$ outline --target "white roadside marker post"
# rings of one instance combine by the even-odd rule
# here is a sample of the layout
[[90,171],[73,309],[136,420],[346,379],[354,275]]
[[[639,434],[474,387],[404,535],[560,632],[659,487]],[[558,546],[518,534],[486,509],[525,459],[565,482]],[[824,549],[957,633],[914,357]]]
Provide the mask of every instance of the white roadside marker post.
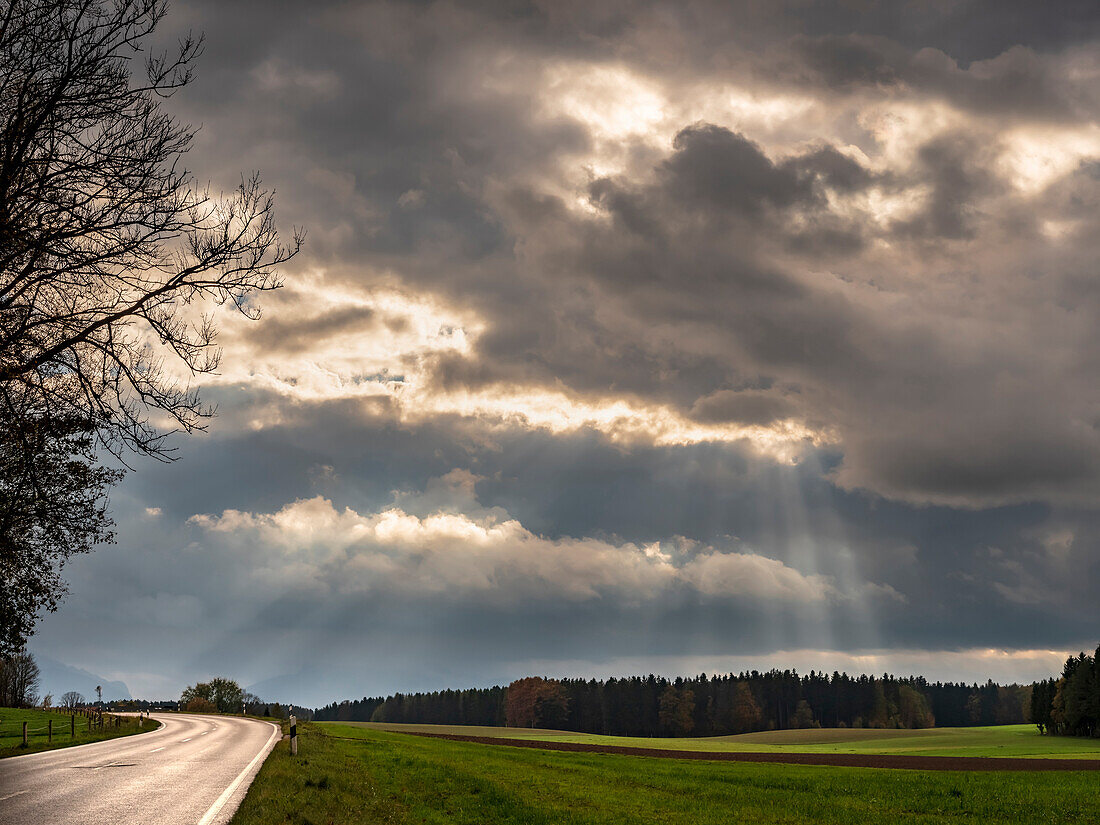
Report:
[[296,717],[292,714],[289,719],[290,723],[290,749],[291,755],[297,755],[298,749],[296,722]]

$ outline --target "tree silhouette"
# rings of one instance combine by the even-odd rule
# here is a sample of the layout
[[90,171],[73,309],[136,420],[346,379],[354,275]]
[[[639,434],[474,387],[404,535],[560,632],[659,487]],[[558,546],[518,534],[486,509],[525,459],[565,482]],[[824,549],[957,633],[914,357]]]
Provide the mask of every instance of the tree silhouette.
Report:
[[[5,584],[0,590],[0,655],[13,655],[24,647],[39,613],[55,610],[66,589],[60,571],[71,555],[89,552],[95,545],[112,540],[111,523],[107,515],[107,490],[120,476],[119,472],[97,466],[91,434],[85,422],[40,414],[32,415],[8,406],[5,426],[0,428],[0,578]],[[0,398],[0,408],[12,398]]]
[[61,706],[70,709],[74,709],[83,705],[85,700],[83,695],[76,691],[67,691],[61,695],[60,700]]
[[[31,632],[38,612],[55,607],[60,563],[110,536],[104,508],[82,501],[66,528],[42,539],[52,528],[41,519],[42,500],[65,465],[64,449],[71,446],[91,502],[103,501],[106,486],[118,479],[94,471],[91,448],[108,450],[125,463],[130,453],[171,460],[170,432],[200,430],[213,410],[202,403],[190,377],[215,370],[219,357],[212,307],[222,304],[253,319],[258,316],[253,294],[280,286],[278,268],[300,249],[301,233],[282,245],[275,227],[272,198],[255,176],[243,179],[236,191],[224,197],[198,186],[181,162],[196,133],[163,110],[164,100],[190,81],[192,65],[201,50],[201,38],[187,36],[172,54],[147,54],[144,45],[166,13],[165,0],[8,0],[0,6],[0,430],[51,442],[55,461],[15,460],[28,451],[7,444],[0,504],[0,573],[5,577],[31,562],[18,590],[4,596],[3,641],[8,650]],[[72,438],[84,434],[92,446]]]
[[195,133],[163,111],[162,100],[189,82],[202,39],[188,37],[175,53],[148,56],[142,77],[133,76],[133,63],[167,10],[164,0],[12,0],[0,25],[0,386],[16,384],[56,410],[90,419],[105,446],[167,456],[164,434],[146,420],[153,408],[190,432],[209,414],[194,391],[163,367],[168,355],[191,373],[211,372],[217,367],[216,329],[204,303],[228,304],[251,318],[258,314],[250,294],[279,286],[276,269],[299,249],[300,235],[287,246],[280,245],[274,222],[272,197],[252,177],[226,198],[197,187],[181,161]]

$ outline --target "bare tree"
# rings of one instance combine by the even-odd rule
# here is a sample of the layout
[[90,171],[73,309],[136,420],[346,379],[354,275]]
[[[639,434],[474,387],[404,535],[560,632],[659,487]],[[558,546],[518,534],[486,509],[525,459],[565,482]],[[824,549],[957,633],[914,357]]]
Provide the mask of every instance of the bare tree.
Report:
[[195,133],[162,110],[163,99],[189,82],[202,38],[184,38],[175,54],[146,55],[140,79],[132,72],[144,43],[167,12],[164,0],[8,0],[0,5],[0,391],[14,387],[51,414],[66,413],[89,421],[102,443],[118,456],[129,450],[165,458],[172,452],[164,440],[167,431],[150,423],[150,411],[167,415],[170,430],[193,431],[211,414],[190,385],[165,367],[168,357],[193,374],[215,371],[219,356],[210,306],[228,304],[250,318],[259,315],[251,294],[280,286],[277,268],[299,250],[301,233],[282,246],[274,223],[272,198],[255,177],[244,180],[234,194],[223,198],[196,186],[180,162]]
[[31,654],[23,651],[12,655],[0,658],[0,705],[8,707],[29,707],[36,704],[38,697],[39,669]]
[[[164,111],[164,100],[189,82],[202,39],[188,35],[173,54],[146,54],[143,46],[167,12],[165,0],[0,0],[0,469],[0,577],[15,584],[0,598],[0,653],[16,651],[32,631],[39,612],[54,609],[63,587],[58,573],[66,558],[111,538],[105,493],[118,478],[95,465],[101,447],[125,462],[132,453],[172,459],[168,434],[202,429],[213,410],[201,402],[191,378],[218,368],[214,307],[224,305],[253,319],[259,314],[253,295],[280,286],[278,268],[299,250],[302,236],[297,230],[288,244],[281,243],[274,222],[273,199],[254,176],[243,180],[235,192],[222,197],[196,185],[181,161],[195,134]],[[69,485],[57,486],[71,460],[75,472]],[[44,448],[54,460],[41,461]]]
[[66,691],[60,698],[60,705],[65,708],[74,709],[83,705],[85,701],[83,695],[76,691]]

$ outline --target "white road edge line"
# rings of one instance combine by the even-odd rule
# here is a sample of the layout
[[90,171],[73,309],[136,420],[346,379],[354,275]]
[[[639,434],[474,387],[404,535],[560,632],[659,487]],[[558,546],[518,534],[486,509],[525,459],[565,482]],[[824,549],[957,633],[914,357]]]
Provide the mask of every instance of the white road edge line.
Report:
[[0,802],[5,801],[19,795],[27,793],[27,790],[21,790],[5,796],[0,797]]
[[191,741],[191,737],[189,737],[179,741],[183,742],[186,742]]
[[273,730],[271,736],[264,747],[240,773],[215,802],[198,823],[198,825],[210,825],[249,773],[258,763],[263,761],[273,748],[275,741],[282,736],[282,728],[274,723],[267,723],[272,725]]
[[165,746],[161,746],[163,747],[156,748],[150,751],[150,753],[154,753],[165,749]]

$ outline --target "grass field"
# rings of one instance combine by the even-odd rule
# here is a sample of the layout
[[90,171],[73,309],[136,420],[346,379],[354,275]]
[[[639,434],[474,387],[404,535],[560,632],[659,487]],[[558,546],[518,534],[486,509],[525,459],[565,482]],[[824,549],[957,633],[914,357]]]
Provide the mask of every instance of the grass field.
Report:
[[1096,773],[958,773],[681,761],[601,754],[541,751],[420,738],[359,726],[331,723],[300,725],[300,755],[292,758],[284,740],[267,760],[233,821],[233,825],[353,823],[565,823],[670,823],[688,825],[727,825],[731,822],[853,824],[874,823],[1094,823],[1100,821],[1100,801]]
[[[147,721],[143,729],[138,727],[136,718],[121,717],[119,728],[113,727],[113,716],[109,722],[110,727],[88,730],[88,720],[84,717],[76,717],[76,737],[70,737],[70,716],[66,713],[29,709],[0,708],[0,758],[89,743],[154,729],[157,725]],[[23,720],[28,722],[28,748],[21,748]],[[51,719],[53,723],[53,737],[51,743],[47,737],[47,726]]]
[[945,756],[1100,758],[1100,739],[1042,736],[1033,725],[1019,725],[967,728],[936,728],[921,730],[819,729],[777,731],[718,737],[694,738],[648,738],[605,736],[553,730],[518,728],[370,723],[325,723],[320,725],[343,725],[395,732],[423,732],[637,747],[648,747],[675,750],[711,751],[888,754]]

